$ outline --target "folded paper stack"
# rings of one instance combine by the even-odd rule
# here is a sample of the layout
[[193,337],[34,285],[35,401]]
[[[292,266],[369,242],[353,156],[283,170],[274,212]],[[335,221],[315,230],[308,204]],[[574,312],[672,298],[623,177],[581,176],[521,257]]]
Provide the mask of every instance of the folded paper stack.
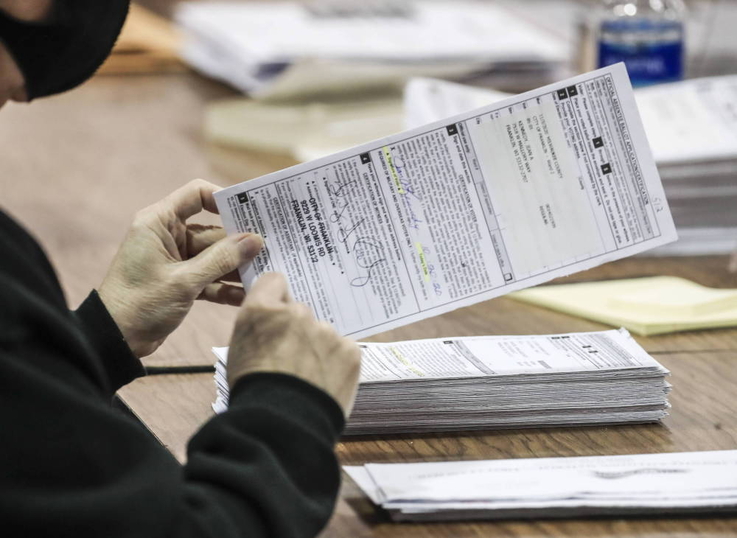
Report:
[[733,511],[737,508],[737,450],[639,455],[552,458],[397,464],[371,464],[343,468],[374,503],[386,509],[395,521],[428,521],[465,519],[548,518],[601,515],[656,514]]
[[[636,343],[625,329],[601,332],[535,336],[493,336],[435,339],[388,343],[361,343],[362,355],[361,381],[355,405],[345,431],[346,435],[474,430],[529,427],[657,422],[667,415],[669,385],[664,379],[669,372]],[[213,407],[217,412],[227,408],[228,390],[225,375],[228,348],[214,348],[218,359],[215,377],[219,396]]]
[[528,22],[526,18],[495,4],[454,0],[427,2],[341,2],[317,2],[183,2],[178,7],[175,18],[185,31],[184,58],[193,68],[255,96],[282,99],[331,94],[345,95],[400,87],[410,76],[466,77],[483,73],[501,83],[530,88],[554,80],[564,72],[569,48],[567,42],[554,30]]

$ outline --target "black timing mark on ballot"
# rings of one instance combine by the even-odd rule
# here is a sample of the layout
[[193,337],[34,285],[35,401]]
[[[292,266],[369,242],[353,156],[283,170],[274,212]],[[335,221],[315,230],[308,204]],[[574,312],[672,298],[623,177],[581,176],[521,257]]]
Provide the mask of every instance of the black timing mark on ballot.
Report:
[[242,193],[237,194],[238,203],[243,204],[247,203],[248,199],[248,196],[246,192],[242,192]]
[[455,124],[451,124],[446,127],[447,132],[449,137],[458,134],[457,125]]
[[564,100],[568,98],[568,95],[566,89],[559,89],[561,90],[557,90],[557,96],[559,100]]
[[602,165],[601,166],[601,170],[604,175],[611,173],[612,171],[610,163],[606,163]]
[[602,137],[597,137],[592,139],[592,143],[594,148],[600,148],[604,146]]
[[569,97],[573,97],[578,95],[577,87],[574,85],[567,87],[567,93]]
[[369,164],[371,161],[370,153],[364,153],[360,155],[361,163],[364,164]]

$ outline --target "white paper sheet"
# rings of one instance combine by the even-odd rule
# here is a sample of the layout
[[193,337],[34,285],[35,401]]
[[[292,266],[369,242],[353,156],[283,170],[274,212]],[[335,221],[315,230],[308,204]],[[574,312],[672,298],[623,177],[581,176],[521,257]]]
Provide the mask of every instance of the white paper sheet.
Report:
[[241,276],[246,287],[263,271],[279,271],[287,275],[294,298],[311,306],[318,318],[331,322],[339,332],[357,339],[643,251],[677,239],[658,173],[652,160],[623,65],[616,65],[529,92],[478,110],[389,137],[221,190],[215,197],[227,232],[259,232],[265,239],[266,249]]
[[189,64],[209,76],[223,80],[241,90],[263,98],[278,100],[303,98],[318,95],[366,92],[375,89],[398,89],[411,76],[454,78],[487,72],[518,86],[530,77],[545,77],[562,69],[570,56],[568,41],[545,25],[535,24],[499,5],[475,1],[426,0],[422,2],[403,2],[377,7],[373,3],[335,2],[327,8],[320,2],[185,2],[178,5],[174,18],[186,30],[182,55]]
[[[737,159],[737,75],[705,78],[643,88],[634,91],[636,100],[655,160],[660,164],[675,165]],[[486,104],[499,101],[503,95],[498,92],[435,79],[415,78],[407,84],[404,95],[406,128],[413,128],[449,115],[463,113]],[[716,174],[725,172],[718,164],[708,170]],[[693,170],[684,169],[681,175],[693,174]],[[734,164],[722,164],[730,170],[734,170]],[[730,190],[727,195],[734,193]]]
[[723,159],[737,159],[737,75],[706,78],[638,89],[636,93],[636,98],[657,163],[676,164]]
[[737,499],[737,450],[637,455],[421,463],[399,464],[369,464],[360,467],[348,466],[343,468],[374,502],[387,508],[411,512],[443,510],[495,510],[515,508],[578,507],[666,507],[717,506],[736,503]]
[[485,88],[480,88],[442,80],[419,77],[415,77],[408,81],[403,91],[404,113],[404,124],[406,129],[412,129],[444,118],[450,117],[484,107],[513,96],[510,94]]
[[[361,343],[362,363],[360,383],[413,379],[438,379],[544,373],[586,372],[609,370],[623,371],[629,368],[652,368],[661,374],[668,372],[637,343],[625,329],[607,331],[548,335],[517,335],[439,338],[387,343]],[[218,368],[227,363],[228,347],[213,347],[212,350],[219,359]]]
[[490,336],[430,339],[391,343],[361,343],[362,353],[361,383],[399,379],[426,378],[443,378],[475,376],[525,374],[540,372],[566,372],[648,367],[660,368],[659,364],[640,347],[624,329],[591,333],[574,333],[555,335],[532,335]]
[[221,44],[222,48],[251,61],[287,62],[302,58],[379,59],[388,61],[407,59],[423,61],[449,59],[478,59],[486,61],[541,60],[565,61],[568,55],[567,44],[553,35],[545,32],[500,7],[480,2],[458,1],[428,1],[411,3],[404,16],[320,16],[303,4],[295,2],[252,2],[244,3],[222,2],[185,2],[177,8],[177,20],[188,29]]

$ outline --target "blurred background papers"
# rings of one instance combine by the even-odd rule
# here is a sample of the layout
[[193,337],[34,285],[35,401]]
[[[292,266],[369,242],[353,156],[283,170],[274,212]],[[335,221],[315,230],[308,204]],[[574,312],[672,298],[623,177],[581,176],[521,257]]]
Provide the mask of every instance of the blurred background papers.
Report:
[[205,120],[205,134],[207,139],[219,144],[281,154],[303,162],[309,161],[402,130],[403,105],[400,97],[365,98],[348,101],[324,102],[319,101],[300,104],[272,104],[254,100],[234,99],[225,100],[212,104],[207,108]]
[[569,58],[569,44],[566,39],[532,23],[498,5],[471,1],[371,2],[342,1],[309,3],[279,2],[184,2],[174,16],[187,33],[182,54],[190,65],[207,75],[224,81],[245,93],[262,98],[280,100],[339,93],[370,91],[382,88],[401,88],[406,80],[413,76],[456,78],[492,73],[500,74],[510,89],[530,88],[560,78]]
[[[679,241],[650,251],[645,255],[700,255],[729,253],[737,249],[737,183],[735,176],[737,165],[737,75],[697,79],[635,90],[637,103],[679,234]],[[507,93],[429,78],[413,78],[405,85],[403,98],[390,96],[342,101],[317,101],[301,104],[281,104],[239,99],[222,101],[209,106],[206,114],[205,129],[207,138],[215,143],[288,155],[298,161],[309,161],[375,139],[485,106],[509,97]]]
[[[737,168],[737,75],[696,79],[637,89],[635,96],[653,156],[658,167],[668,201],[679,235],[679,241],[648,251],[647,255],[700,255],[729,253],[737,248],[737,182],[735,175]],[[489,104],[504,98],[499,93],[438,80],[420,80],[409,82],[405,91],[404,108],[405,128],[411,128]]]
[[[185,32],[181,52],[187,63],[203,74],[226,82],[251,97],[214,102],[206,108],[205,137],[225,156],[231,148],[266,152],[304,162],[407,129],[488,105],[509,96],[571,75],[576,40],[571,34],[575,10],[571,3],[547,2],[401,1],[345,0],[312,2],[183,2],[174,15]],[[737,75],[700,78],[635,90],[637,102],[681,240],[652,251],[648,255],[694,255],[730,253],[737,245]],[[690,48],[691,74],[709,73],[703,61],[707,43],[710,51],[720,44],[709,41],[707,29],[717,23],[714,13],[706,26],[696,10],[691,35],[704,46]]]

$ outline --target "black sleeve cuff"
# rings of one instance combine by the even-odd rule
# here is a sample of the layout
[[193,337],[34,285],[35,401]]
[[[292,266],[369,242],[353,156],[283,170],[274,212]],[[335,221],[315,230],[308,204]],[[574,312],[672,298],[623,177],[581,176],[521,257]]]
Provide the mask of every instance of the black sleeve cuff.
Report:
[[140,360],[133,354],[114,320],[100,298],[96,290],[94,289],[74,313],[80,328],[84,331],[88,341],[99,358],[110,388],[113,393],[136,378],[145,375],[145,370]]
[[336,401],[324,391],[306,381],[288,374],[267,372],[256,372],[245,376],[238,381],[230,392],[229,409],[252,405],[255,401],[259,404],[286,411],[294,418],[302,423],[313,427],[327,435],[333,443],[337,441],[345,425],[345,419],[342,410]]

